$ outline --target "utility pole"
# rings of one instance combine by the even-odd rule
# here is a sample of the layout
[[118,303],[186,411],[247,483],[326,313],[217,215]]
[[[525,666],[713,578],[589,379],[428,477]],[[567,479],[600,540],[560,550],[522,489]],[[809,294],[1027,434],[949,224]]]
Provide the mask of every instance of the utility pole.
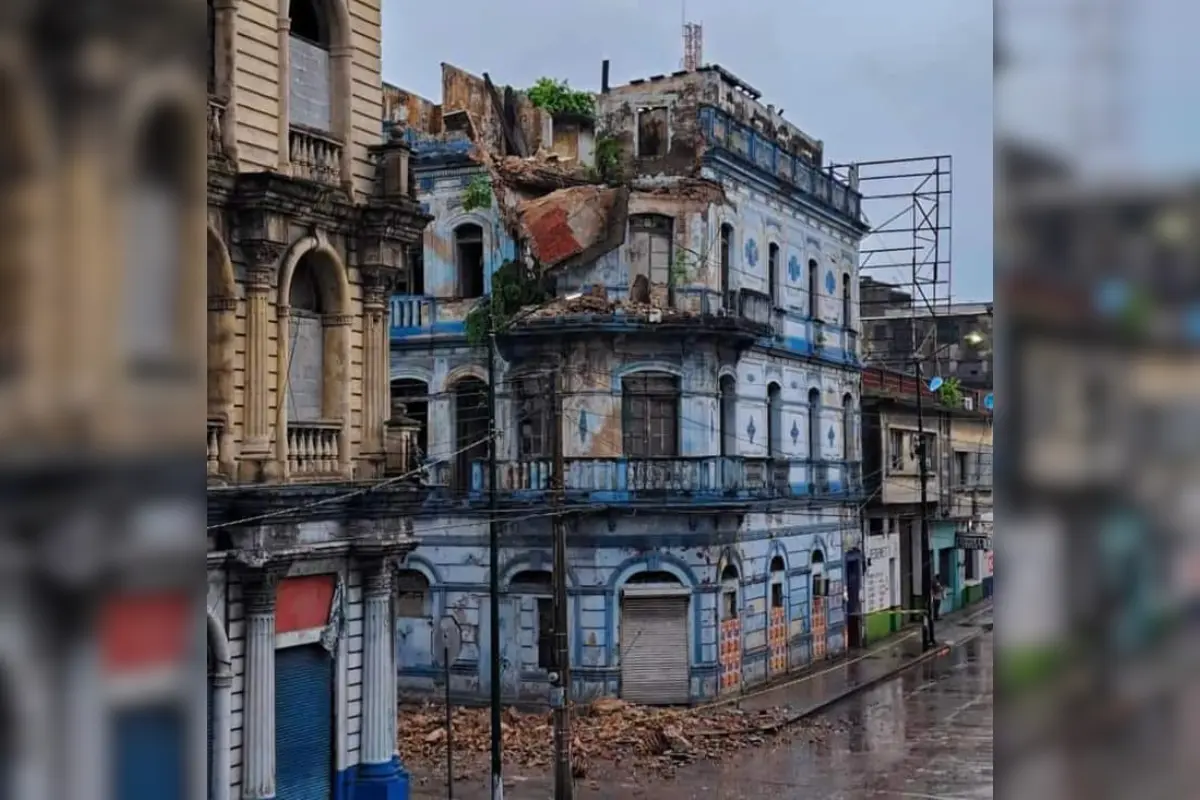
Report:
[[491,800],[503,800],[502,761],[502,703],[500,613],[500,556],[497,481],[497,451],[498,439],[496,427],[496,330],[494,309],[489,301],[488,316],[489,321],[487,358],[489,431],[488,452],[489,537],[489,599],[490,680]]
[[569,657],[567,557],[566,527],[564,517],[565,474],[562,430],[564,382],[563,377],[564,354],[555,371],[553,393],[552,455],[553,459],[553,594],[555,661],[555,674],[557,685],[552,686],[555,760],[555,800],[571,800],[573,796],[573,780],[571,758],[571,742],[570,695],[571,683]]
[[936,645],[934,621],[934,600],[932,596],[932,579],[933,559],[930,547],[929,524],[927,510],[927,485],[929,474],[927,461],[922,394],[923,380],[920,356],[914,355],[913,360],[916,383],[917,447],[920,487],[919,491],[920,509],[920,544],[922,551],[922,593],[925,603],[926,619],[922,634],[923,649],[930,650]]

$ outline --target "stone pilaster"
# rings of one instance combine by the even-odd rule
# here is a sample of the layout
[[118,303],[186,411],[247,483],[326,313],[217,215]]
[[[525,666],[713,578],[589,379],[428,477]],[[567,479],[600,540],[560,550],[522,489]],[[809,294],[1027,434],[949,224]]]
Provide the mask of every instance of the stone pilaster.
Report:
[[243,588],[245,611],[245,682],[243,708],[242,781],[242,800],[264,800],[275,797],[275,594],[279,576],[268,570],[247,572]]
[[379,545],[379,553],[360,561],[363,570],[364,586],[362,741],[358,783],[354,796],[360,800],[406,800],[409,796],[409,781],[407,773],[400,764],[396,749],[397,708],[396,663],[392,632],[393,621],[391,608],[392,572],[391,548]]
[[270,423],[269,402],[270,378],[269,371],[270,295],[277,264],[283,253],[282,246],[267,241],[243,247],[250,261],[247,271],[246,296],[246,313],[244,438],[243,453],[268,454],[270,441]]
[[384,424],[389,416],[389,383],[390,359],[387,305],[392,284],[391,277],[392,270],[380,267],[364,267],[362,271],[364,292],[363,303],[363,396],[364,400],[363,419],[363,450],[365,454],[373,455],[382,454],[384,447]]

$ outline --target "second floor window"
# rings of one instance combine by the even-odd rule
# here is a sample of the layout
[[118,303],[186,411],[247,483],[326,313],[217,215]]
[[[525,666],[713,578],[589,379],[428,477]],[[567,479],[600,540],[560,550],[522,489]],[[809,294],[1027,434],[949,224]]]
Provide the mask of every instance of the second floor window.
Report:
[[288,110],[290,123],[322,131],[331,131],[333,127],[331,64],[331,51],[332,41],[329,16],[325,4],[317,0],[291,0],[289,6],[290,26],[289,49],[289,93]]
[[846,328],[853,328],[853,307],[851,281],[849,273],[843,274],[842,297],[842,325]]
[[808,264],[807,286],[809,305],[809,317],[813,319],[819,319],[819,267],[816,259],[809,259]]
[[731,263],[733,240],[733,227],[728,224],[723,224],[720,229],[719,254],[720,283],[719,288],[724,297],[731,290]]
[[779,258],[780,248],[776,243],[770,243],[768,250],[768,291],[773,306],[778,308],[781,304],[779,294]]
[[678,378],[667,375],[635,375],[624,378],[622,386],[623,448],[626,456],[635,458],[674,457],[679,456],[679,426],[680,394]]
[[546,458],[550,456],[551,416],[551,387],[549,378],[531,376],[519,380],[517,384],[516,411],[516,421],[518,433],[518,450],[520,458]]
[[458,296],[465,299],[482,297],[485,289],[483,232],[479,225],[467,223],[457,227],[454,233]]
[[673,221],[670,217],[658,215],[638,215],[630,217],[630,257],[631,279],[639,275],[645,275],[652,285],[670,285],[672,281],[672,241]]

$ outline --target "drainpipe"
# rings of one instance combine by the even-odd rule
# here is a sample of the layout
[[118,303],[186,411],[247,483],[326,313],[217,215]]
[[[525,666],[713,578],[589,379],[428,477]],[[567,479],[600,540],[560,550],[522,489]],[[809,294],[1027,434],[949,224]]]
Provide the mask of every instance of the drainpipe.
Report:
[[228,639],[219,621],[210,613],[208,617],[209,644],[213,651],[213,671],[210,677],[213,685],[212,711],[213,737],[211,770],[212,774],[211,800],[230,800],[231,788],[231,708],[233,673]]

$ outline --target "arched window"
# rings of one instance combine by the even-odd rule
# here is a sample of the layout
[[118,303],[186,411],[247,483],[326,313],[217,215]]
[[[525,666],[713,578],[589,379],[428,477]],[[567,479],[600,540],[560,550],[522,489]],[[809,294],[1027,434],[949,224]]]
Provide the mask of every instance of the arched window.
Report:
[[770,581],[770,608],[775,609],[783,609],[785,604],[785,592],[786,570],[783,558],[779,555],[775,555],[771,560],[769,569]]
[[721,608],[721,620],[736,619],[739,615],[739,574],[737,568],[732,564],[726,564],[722,570],[720,578],[721,582],[722,601]]
[[731,375],[725,375],[719,380],[720,402],[720,452],[722,456],[736,456],[739,451],[737,444],[736,390],[736,381]]
[[843,424],[843,458],[847,461],[854,461],[856,453],[855,409],[853,396],[848,393],[843,396],[842,404]]
[[428,386],[424,381],[402,378],[391,382],[391,411],[393,417],[405,416],[419,423],[416,443],[418,450],[417,457],[420,463],[424,463],[428,450],[429,407]]
[[457,296],[465,299],[482,297],[485,289],[483,230],[478,224],[464,223],[456,228],[454,234],[457,283]]
[[851,277],[849,273],[844,273],[842,283],[842,323],[843,327],[849,329],[854,327],[852,294]]
[[808,264],[807,287],[809,306],[809,317],[813,319],[819,319],[819,266],[816,259],[809,259]]
[[780,307],[779,286],[779,261],[780,249],[778,244],[771,242],[768,248],[768,291],[773,307]]
[[332,41],[330,10],[323,0],[292,0],[289,4],[290,29],[289,42],[289,120],[291,124],[326,132],[332,131],[334,125],[331,57]]
[[673,234],[674,220],[668,216],[656,214],[630,215],[629,222],[629,250],[630,284],[638,275],[645,275],[651,286],[669,286],[673,284],[672,268],[673,258]]
[[808,414],[808,458],[813,461],[821,460],[820,433],[821,426],[820,411],[820,391],[816,388],[812,388],[808,394],[807,406]]
[[452,388],[454,400],[454,434],[449,449],[454,455],[455,468],[452,478],[454,488],[459,491],[466,491],[471,487],[472,462],[486,458],[489,446],[490,415],[487,403],[488,396],[487,385],[480,379],[468,376],[458,381]]
[[720,226],[719,255],[719,290],[727,310],[734,310],[729,299],[731,293],[731,274],[732,268],[731,261],[733,249],[734,232],[732,225],[725,223]]
[[775,459],[782,457],[782,403],[781,388],[778,383],[773,382],[768,385],[768,406],[767,433],[768,457]]
[[396,573],[393,596],[394,608],[394,615],[399,618],[409,618],[414,619],[429,618],[433,616],[431,589],[429,581],[423,573],[412,569],[402,569]]
[[324,419],[324,391],[325,356],[323,316],[326,312],[321,290],[319,272],[325,266],[321,262],[325,255],[311,252],[304,255],[296,264],[289,290],[289,362],[287,366],[288,420],[292,423],[312,422]]
[[525,570],[514,575],[510,582],[509,593],[533,598],[536,606],[536,639],[534,643],[537,655],[537,664],[522,664],[526,667],[547,670],[555,670],[555,638],[553,588],[552,573],[542,570]]

